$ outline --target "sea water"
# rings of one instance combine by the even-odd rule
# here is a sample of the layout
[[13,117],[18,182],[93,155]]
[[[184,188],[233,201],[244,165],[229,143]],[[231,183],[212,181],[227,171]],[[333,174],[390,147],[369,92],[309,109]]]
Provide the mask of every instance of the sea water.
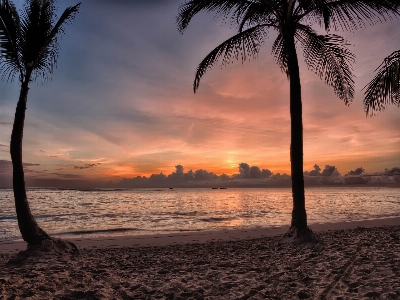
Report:
[[[234,188],[222,189],[200,188],[176,188],[170,189],[89,190],[30,189],[27,193],[32,213],[40,226],[52,236],[68,238],[79,237],[96,237],[118,235],[136,235],[188,231],[216,230],[230,228],[276,227],[290,224],[292,204],[291,190],[287,188]],[[400,188],[375,188],[371,187],[353,188],[306,188],[306,206],[309,224],[360,220],[400,216]],[[21,238],[18,227],[12,190],[0,190],[0,241],[16,240]]]

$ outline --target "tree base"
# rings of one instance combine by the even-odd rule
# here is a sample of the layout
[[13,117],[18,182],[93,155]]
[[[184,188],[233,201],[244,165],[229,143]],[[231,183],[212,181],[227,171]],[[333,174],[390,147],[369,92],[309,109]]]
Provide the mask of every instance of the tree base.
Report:
[[293,245],[308,244],[316,244],[321,242],[320,238],[309,228],[308,227],[300,229],[292,225],[289,229],[278,242],[278,245],[285,245],[289,244]]
[[75,244],[60,239],[48,238],[49,239],[44,239],[38,244],[33,245],[29,244],[27,245],[27,249],[18,253],[17,256],[9,260],[8,264],[21,264],[31,259],[31,257],[33,261],[36,257],[37,258],[43,257],[47,255],[54,256],[70,255],[75,256],[79,256],[79,251]]

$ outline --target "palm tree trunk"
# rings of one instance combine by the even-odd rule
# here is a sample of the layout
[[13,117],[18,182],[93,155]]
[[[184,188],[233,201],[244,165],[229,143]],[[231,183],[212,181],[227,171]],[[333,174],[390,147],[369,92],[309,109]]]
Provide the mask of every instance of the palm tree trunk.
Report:
[[15,202],[17,216],[19,228],[23,238],[28,244],[34,245],[38,244],[45,239],[50,239],[46,232],[41,229],[36,222],[30,210],[29,204],[27,200],[22,159],[22,146],[23,132],[28,91],[29,76],[26,76],[26,79],[22,82],[19,100],[17,105],[11,138],[10,149],[11,158],[13,166],[13,187]]
[[288,68],[290,79],[290,104],[291,126],[291,143],[290,150],[291,168],[292,186],[293,206],[291,226],[296,228],[299,230],[307,228],[307,218],[305,206],[304,181],[303,172],[303,135],[302,112],[301,89],[299,69],[297,54],[293,35],[288,34],[286,38],[286,42],[288,54]]

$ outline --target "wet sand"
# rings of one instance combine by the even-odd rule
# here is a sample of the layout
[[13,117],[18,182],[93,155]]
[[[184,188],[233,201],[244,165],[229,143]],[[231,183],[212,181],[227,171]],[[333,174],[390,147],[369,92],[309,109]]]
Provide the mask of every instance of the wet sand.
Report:
[[73,240],[81,251],[80,256],[42,254],[28,259],[25,263],[18,265],[5,263],[26,247],[24,243],[0,243],[0,299],[209,299],[400,299],[400,218],[385,219],[328,224],[314,224],[309,226],[316,232],[323,242],[314,246],[279,246],[277,242],[287,228],[240,230],[231,230],[131,237],[115,237]]

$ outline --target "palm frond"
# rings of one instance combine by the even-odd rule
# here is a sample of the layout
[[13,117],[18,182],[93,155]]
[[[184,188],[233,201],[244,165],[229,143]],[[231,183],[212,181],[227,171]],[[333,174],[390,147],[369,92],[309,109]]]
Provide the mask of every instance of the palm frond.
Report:
[[52,71],[51,64],[45,62],[42,59],[50,54],[46,46],[49,34],[50,34],[55,17],[55,10],[54,1],[50,0],[36,0],[27,2],[22,13],[22,19],[21,26],[22,36],[21,40],[23,51],[22,58],[26,69],[33,70],[32,75],[33,79]]
[[241,32],[230,38],[221,44],[208,54],[199,65],[196,72],[194,83],[194,93],[198,89],[200,81],[205,72],[209,69],[222,57],[222,66],[226,65],[230,63],[234,60],[238,60],[241,58],[242,62],[252,57],[255,58],[259,52],[260,47],[264,39],[267,34],[266,27],[262,25],[258,25]]
[[80,4],[67,8],[57,21],[55,13],[56,9],[53,0],[31,0],[25,5],[21,25],[21,48],[24,49],[22,55],[22,59],[26,68],[33,71],[32,75],[33,79],[38,77],[42,77],[46,80],[52,73],[59,54],[59,38],[60,34],[64,33],[64,26],[70,22],[75,16],[78,11]]
[[65,30],[64,26],[67,24],[71,23],[74,19],[79,10],[80,5],[81,7],[81,3],[80,1],[77,5],[70,7],[66,8],[65,10],[53,28],[49,36],[50,40],[52,40],[58,36],[59,34],[63,34],[65,33],[64,29]]
[[65,25],[70,24],[74,19],[79,10],[81,2],[76,5],[71,7],[66,8],[54,26],[51,30],[48,36],[46,43],[42,49],[42,53],[38,56],[42,58],[40,61],[40,66],[44,69],[51,70],[46,74],[51,74],[56,63],[59,53],[59,40],[61,35],[65,33]]
[[237,18],[245,12],[249,5],[250,5],[255,1],[239,0],[191,0],[184,3],[179,6],[179,11],[178,15],[176,19],[178,30],[182,33],[187,27],[193,17],[198,13],[202,11],[209,12],[214,11],[217,16],[223,16],[225,17],[233,13]]
[[399,16],[399,0],[322,0],[318,0],[318,2],[325,2],[325,3],[330,15],[330,22],[334,30],[344,30],[353,31],[360,28],[365,27],[366,24],[373,25],[387,21]]
[[14,5],[10,1],[6,0],[1,0],[0,3],[0,71],[3,78],[7,78],[8,80],[12,80],[17,73],[21,78],[22,74],[22,68],[20,58],[20,50],[18,42],[18,38],[20,34],[20,20],[18,14]]
[[281,5],[280,0],[272,0],[270,1],[258,1],[251,3],[243,9],[234,14],[237,24],[239,24],[239,31],[242,31],[245,26],[250,27],[260,24],[264,24],[269,23],[272,27],[277,21],[279,16]]
[[364,107],[366,114],[371,116],[378,111],[382,111],[390,104],[400,106],[400,51],[395,51],[390,56],[386,57],[384,61],[377,69],[378,73],[374,78],[364,89],[366,88],[364,95]]
[[324,79],[325,83],[333,88],[336,95],[345,102],[346,105],[349,105],[354,97],[354,76],[352,73],[352,65],[355,61],[355,57],[346,46],[348,45],[345,39],[337,35],[319,35],[308,26],[299,25],[296,34],[296,38],[300,43],[304,52],[305,61],[309,69],[313,71],[322,79]]
[[279,34],[277,38],[275,40],[272,46],[272,56],[273,54],[275,60],[280,67],[281,69],[287,76],[289,79],[288,60],[288,54],[286,45],[282,34]]
[[330,22],[331,12],[328,7],[327,4],[328,1],[314,0],[298,0],[298,6],[296,10],[294,15],[295,15],[298,22],[304,17],[311,19],[312,23],[316,23],[322,26],[322,24],[327,31],[330,26]]

